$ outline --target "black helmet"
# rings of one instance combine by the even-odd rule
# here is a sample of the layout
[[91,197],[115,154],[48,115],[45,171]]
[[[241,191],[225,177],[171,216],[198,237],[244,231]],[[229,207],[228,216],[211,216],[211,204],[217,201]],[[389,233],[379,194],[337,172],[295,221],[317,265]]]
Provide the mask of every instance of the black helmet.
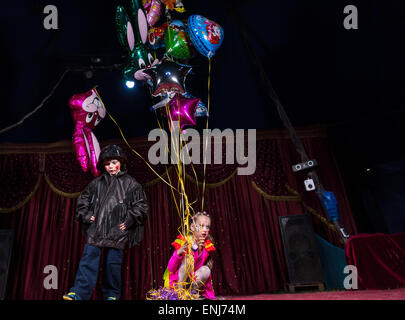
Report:
[[120,161],[122,170],[126,170],[126,166],[127,158],[121,147],[120,147],[116,145],[108,145],[101,150],[97,164],[97,169],[100,171],[105,171],[104,165],[104,161],[110,159],[116,159]]

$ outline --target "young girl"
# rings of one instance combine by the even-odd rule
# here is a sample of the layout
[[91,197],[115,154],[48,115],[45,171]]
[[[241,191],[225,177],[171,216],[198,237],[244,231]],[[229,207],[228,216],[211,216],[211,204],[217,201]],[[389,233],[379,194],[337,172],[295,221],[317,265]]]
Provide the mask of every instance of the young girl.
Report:
[[180,234],[172,244],[175,249],[174,253],[169,261],[167,269],[164,276],[165,283],[165,287],[169,287],[174,288],[175,285],[190,281],[188,279],[191,275],[192,289],[198,290],[200,295],[208,299],[216,299],[212,285],[212,276],[211,271],[213,267],[213,257],[212,253],[216,250],[212,242],[213,238],[209,235],[211,223],[211,217],[205,212],[198,212],[192,219],[190,227],[192,234],[190,244],[185,237]]

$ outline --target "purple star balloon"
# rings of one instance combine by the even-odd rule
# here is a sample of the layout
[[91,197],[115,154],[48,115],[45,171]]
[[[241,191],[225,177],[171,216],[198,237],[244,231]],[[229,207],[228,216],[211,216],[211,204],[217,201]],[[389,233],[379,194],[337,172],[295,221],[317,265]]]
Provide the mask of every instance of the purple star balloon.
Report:
[[197,107],[200,100],[199,98],[187,98],[177,92],[174,97],[170,100],[169,104],[169,108],[170,116],[172,121],[179,121],[181,129],[187,125],[196,125],[195,116],[195,111]]

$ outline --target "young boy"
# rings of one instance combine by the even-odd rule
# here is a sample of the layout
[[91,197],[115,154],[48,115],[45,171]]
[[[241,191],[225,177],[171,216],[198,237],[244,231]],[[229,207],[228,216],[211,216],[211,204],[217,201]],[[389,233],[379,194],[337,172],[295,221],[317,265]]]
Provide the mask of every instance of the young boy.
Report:
[[147,217],[148,207],[145,194],[141,186],[134,178],[127,174],[126,167],[127,159],[122,149],[116,145],[110,145],[102,148],[96,168],[103,173],[90,183],[78,198],[75,219],[81,222],[88,237],[76,276],[75,283],[68,293],[63,296],[63,300],[85,300],[90,299],[97,281],[101,251],[104,247],[104,272],[102,282],[102,290],[105,300],[116,300],[120,298],[121,286],[121,269],[123,250],[128,242],[129,248],[141,242],[144,232],[144,224]]

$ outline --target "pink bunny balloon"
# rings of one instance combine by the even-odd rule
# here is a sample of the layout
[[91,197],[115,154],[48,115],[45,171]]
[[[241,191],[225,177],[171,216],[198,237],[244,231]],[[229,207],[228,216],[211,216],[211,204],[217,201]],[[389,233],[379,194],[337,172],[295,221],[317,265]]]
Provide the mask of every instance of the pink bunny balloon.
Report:
[[90,171],[96,178],[100,173],[97,169],[97,163],[100,152],[100,148],[98,140],[92,131],[101,121],[106,116],[106,111],[99,95],[95,88],[87,92],[73,95],[69,101],[69,105],[72,117],[75,124],[75,127],[72,139],[74,146],[76,157],[79,162],[81,167],[84,172]]

